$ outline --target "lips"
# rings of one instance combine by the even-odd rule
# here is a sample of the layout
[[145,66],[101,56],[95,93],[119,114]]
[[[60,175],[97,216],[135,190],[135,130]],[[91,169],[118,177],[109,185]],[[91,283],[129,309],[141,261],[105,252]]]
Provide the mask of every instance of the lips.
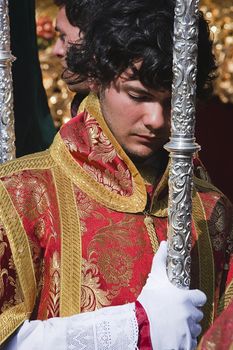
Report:
[[137,137],[141,139],[142,139],[152,142],[160,138],[155,136],[141,135],[134,135]]
[[139,135],[137,136],[149,139],[155,139],[156,137],[155,136],[143,135]]

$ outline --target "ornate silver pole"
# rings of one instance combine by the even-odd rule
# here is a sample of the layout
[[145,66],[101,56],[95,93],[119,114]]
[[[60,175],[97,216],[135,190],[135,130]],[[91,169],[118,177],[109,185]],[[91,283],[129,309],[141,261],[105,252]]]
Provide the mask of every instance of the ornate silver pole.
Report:
[[172,104],[171,131],[170,142],[164,146],[170,153],[171,163],[169,179],[168,229],[168,250],[167,271],[169,280],[175,285],[182,288],[189,288],[190,282],[190,270],[191,260],[190,256],[191,244],[191,230],[193,171],[193,154],[201,148],[195,142],[194,132],[195,124],[195,108],[196,86],[197,60],[198,22],[198,0],[177,0],[175,9],[174,30],[173,69]]
[[8,0],[0,0],[0,164],[15,157],[15,148],[14,143],[15,139],[14,126],[13,103],[13,91],[11,69],[11,65],[15,58],[12,56],[10,48],[10,32],[8,10]]

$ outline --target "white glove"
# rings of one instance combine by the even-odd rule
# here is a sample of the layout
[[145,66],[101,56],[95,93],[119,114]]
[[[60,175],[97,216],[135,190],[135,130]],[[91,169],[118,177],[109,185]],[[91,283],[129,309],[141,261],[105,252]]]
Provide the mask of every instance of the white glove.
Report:
[[147,313],[150,324],[150,331],[152,344],[154,350],[188,350],[195,349],[197,345],[197,337],[201,332],[201,327],[199,323],[203,317],[203,313],[198,309],[206,303],[206,297],[204,293],[199,290],[190,290],[180,289],[171,284],[167,276],[166,269],[167,247],[167,242],[162,241],[158,251],[154,257],[151,272],[148,277],[147,281],[140,294],[138,300],[142,305]]

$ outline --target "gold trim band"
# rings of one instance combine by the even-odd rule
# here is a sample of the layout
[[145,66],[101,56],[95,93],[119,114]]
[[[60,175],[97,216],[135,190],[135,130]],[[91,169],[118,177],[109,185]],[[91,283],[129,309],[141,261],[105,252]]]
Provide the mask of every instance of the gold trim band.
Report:
[[25,304],[21,302],[21,304],[15,306],[10,308],[10,309],[4,311],[4,313],[0,315],[0,326],[1,324],[0,331],[0,344],[4,343],[4,342],[28,317],[27,318],[27,313],[25,312],[26,308]]
[[197,241],[199,257],[199,282],[200,288],[208,297],[206,304],[203,308],[204,318],[202,322],[202,328],[203,332],[208,329],[213,322],[214,316],[214,302],[215,280],[213,257],[213,253],[212,248],[207,221],[204,208],[199,194],[194,190],[193,197],[193,218],[195,229],[197,233],[198,237]]
[[77,210],[75,197],[72,182],[66,177],[59,167],[55,167],[53,170],[53,175],[57,192],[60,215],[61,231],[61,287],[60,316],[70,316],[80,312],[81,294],[81,269],[82,259],[81,236],[80,224]]
[[43,169],[49,169],[53,164],[54,166],[54,162],[48,150],[46,151],[40,152],[30,155],[25,156],[15,160],[10,161],[0,166],[0,177],[9,176],[16,173],[17,172],[22,170]]

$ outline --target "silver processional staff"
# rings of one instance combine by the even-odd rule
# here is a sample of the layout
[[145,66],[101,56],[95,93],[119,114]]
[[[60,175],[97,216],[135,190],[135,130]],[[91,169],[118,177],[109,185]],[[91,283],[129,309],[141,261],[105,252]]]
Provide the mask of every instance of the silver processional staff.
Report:
[[15,147],[14,143],[15,139],[14,125],[13,102],[13,90],[11,68],[11,64],[16,59],[12,56],[10,48],[10,32],[8,10],[8,0],[0,0],[0,164],[15,157]]
[[189,288],[190,284],[190,274],[191,260],[190,256],[191,246],[192,195],[193,179],[193,157],[195,152],[201,148],[195,141],[194,133],[195,125],[196,76],[197,72],[198,30],[198,6],[199,0],[176,0],[174,24],[173,66],[172,106],[171,131],[170,142],[164,146],[170,153],[169,195],[168,208],[168,250],[167,271],[169,280],[178,287],[183,288]]

